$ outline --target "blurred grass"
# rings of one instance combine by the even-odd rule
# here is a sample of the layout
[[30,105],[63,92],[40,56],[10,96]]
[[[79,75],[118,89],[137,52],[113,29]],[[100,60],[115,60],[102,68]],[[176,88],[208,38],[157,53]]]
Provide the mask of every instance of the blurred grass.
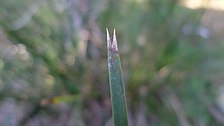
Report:
[[[124,76],[124,81],[127,82],[127,102],[131,125],[173,126],[198,125],[207,126],[209,125],[218,126],[224,125],[223,121],[219,119],[224,115],[221,110],[222,106],[217,100],[223,87],[223,45],[222,26],[223,11],[209,10],[202,8],[194,10],[185,7],[181,5],[182,0],[154,0],[146,1],[142,0],[118,1],[110,0],[106,1],[100,0],[93,1],[85,0],[82,1],[76,0],[39,1],[25,0],[16,1],[10,0],[0,2],[0,105],[0,115],[4,115],[4,120],[8,117],[3,112],[11,108],[5,108],[3,104],[18,104],[18,107],[24,107],[29,108],[25,111],[18,112],[20,116],[16,116],[12,118],[19,125],[21,121],[25,125],[30,126],[39,124],[44,125],[88,125],[93,126],[106,125],[110,125],[111,105],[109,95],[106,60],[107,55],[105,45],[105,27],[117,29],[117,35]],[[54,97],[67,96],[74,96],[81,98],[80,102],[73,104],[76,99],[74,99],[69,102],[65,101],[58,105],[52,104],[45,106],[41,106],[41,101]],[[55,120],[55,124],[50,123],[50,120]],[[0,122],[1,126],[5,124],[5,121]],[[14,101],[9,102],[9,98]],[[38,120],[33,122],[30,120]]]

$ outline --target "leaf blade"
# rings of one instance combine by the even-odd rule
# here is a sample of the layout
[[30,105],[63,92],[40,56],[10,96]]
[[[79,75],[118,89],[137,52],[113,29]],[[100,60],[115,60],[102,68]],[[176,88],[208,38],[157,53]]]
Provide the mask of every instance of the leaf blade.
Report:
[[107,35],[107,39],[108,57],[108,63],[109,81],[110,90],[112,106],[112,111],[114,126],[128,126],[127,111],[125,96],[125,92],[123,79],[122,74],[121,63],[117,45],[117,42],[115,30],[114,31],[112,44],[111,41],[110,36],[108,30],[109,29],[106,29]]

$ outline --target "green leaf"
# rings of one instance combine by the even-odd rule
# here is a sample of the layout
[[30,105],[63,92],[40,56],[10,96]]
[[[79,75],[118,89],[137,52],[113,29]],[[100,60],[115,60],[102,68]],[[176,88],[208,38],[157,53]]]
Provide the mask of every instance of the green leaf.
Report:
[[112,106],[112,111],[114,126],[128,126],[127,111],[125,95],[124,83],[123,81],[121,65],[119,53],[117,45],[117,41],[115,33],[115,29],[114,31],[112,44],[111,41],[110,36],[108,30],[109,29],[106,29],[107,33],[107,40],[108,58],[108,65],[109,79],[110,91]]

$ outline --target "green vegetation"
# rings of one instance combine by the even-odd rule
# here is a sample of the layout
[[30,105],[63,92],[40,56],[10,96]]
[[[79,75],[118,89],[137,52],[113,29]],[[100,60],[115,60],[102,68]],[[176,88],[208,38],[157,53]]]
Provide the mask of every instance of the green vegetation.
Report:
[[[191,9],[182,5],[183,0],[126,0],[122,1],[108,0],[43,0],[39,1],[33,0],[0,0],[0,7],[0,121],[0,125],[7,126],[32,126],[36,125],[47,126],[112,126],[111,108],[115,107],[110,99],[110,90],[108,80],[113,87],[111,78],[108,78],[107,61],[106,35],[105,28],[111,29],[116,27],[119,51],[109,48],[109,52],[115,59],[119,55],[122,60],[121,64],[125,85],[120,85],[118,93],[123,93],[123,88],[125,88],[128,118],[129,126],[224,126],[223,101],[224,56],[223,19],[224,12],[205,8]],[[115,67],[120,67],[120,63],[112,61]],[[123,83],[122,79],[116,79],[119,83]],[[121,103],[125,106],[124,97]],[[122,110],[127,109],[123,105]]]
[[112,109],[114,126],[128,126],[127,110],[126,105],[124,84],[122,74],[122,72],[120,58],[117,45],[117,42],[115,30],[114,31],[113,38],[112,42],[107,28],[106,30],[107,34],[107,40],[108,58],[108,66],[109,80],[111,99]]

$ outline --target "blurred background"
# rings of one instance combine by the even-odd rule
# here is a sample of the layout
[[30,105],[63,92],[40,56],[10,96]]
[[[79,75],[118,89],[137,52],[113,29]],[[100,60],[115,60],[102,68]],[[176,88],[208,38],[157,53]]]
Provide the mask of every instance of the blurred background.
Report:
[[122,64],[125,85],[130,126],[224,126],[224,33],[224,0],[126,0],[120,1],[109,0],[0,0],[0,126],[112,126],[111,109],[108,83],[106,37],[105,30],[106,26],[111,32],[115,28],[117,32],[117,36]]

